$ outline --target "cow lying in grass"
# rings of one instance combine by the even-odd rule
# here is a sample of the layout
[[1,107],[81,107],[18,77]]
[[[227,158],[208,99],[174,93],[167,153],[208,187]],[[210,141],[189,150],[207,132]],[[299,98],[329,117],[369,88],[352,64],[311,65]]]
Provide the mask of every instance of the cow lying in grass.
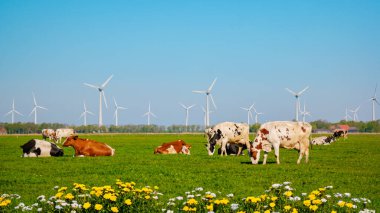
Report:
[[[226,147],[227,155],[237,155],[239,151],[239,145],[231,143],[227,143]],[[242,147],[241,153],[243,156],[243,151],[247,149],[247,146],[244,144]],[[221,148],[222,147],[218,148],[218,154],[220,155],[222,150]]]
[[88,139],[82,139],[77,137],[79,136],[71,136],[67,138],[63,144],[64,147],[68,147],[71,146],[74,148],[75,152],[75,156],[83,157],[84,156],[113,156],[115,151],[115,150],[108,145],[107,144]]
[[314,145],[330,145],[331,143],[336,141],[336,136],[335,138],[333,134],[332,136],[322,136],[314,138],[311,140],[311,144]]
[[159,146],[154,150],[154,154],[185,154],[190,155],[190,151],[191,145],[187,144],[182,140],[179,140],[171,142],[165,143],[164,143],[160,146]]
[[23,157],[46,157],[55,156],[53,157],[63,156],[64,153],[62,149],[60,149],[57,145],[47,141],[36,139],[32,139],[20,147],[23,149]]

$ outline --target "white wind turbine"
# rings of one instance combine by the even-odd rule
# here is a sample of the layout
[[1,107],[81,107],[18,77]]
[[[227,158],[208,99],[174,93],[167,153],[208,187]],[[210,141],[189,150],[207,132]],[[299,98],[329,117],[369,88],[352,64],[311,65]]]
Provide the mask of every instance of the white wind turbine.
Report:
[[[206,111],[204,107],[202,105],[202,110],[204,114],[203,118],[204,122],[205,129],[207,127],[206,120]],[[209,111],[209,114],[213,113],[213,111]]]
[[205,110],[206,116],[205,120],[206,126],[207,128],[210,124],[209,113],[210,115],[209,102],[209,96],[211,100],[215,109],[217,108],[214,101],[212,96],[211,91],[217,79],[216,77],[208,89],[203,91],[191,91],[195,93],[206,94],[206,112]]
[[258,124],[258,115],[265,114],[261,112],[256,112],[258,111],[254,108],[253,107],[255,114],[255,124]]
[[247,111],[247,122],[249,127],[250,123],[250,118],[253,119],[252,111],[250,110],[254,109],[253,106],[254,108],[254,104],[252,104],[249,108],[239,107],[242,109]]
[[7,113],[3,116],[7,116],[7,115],[11,114],[11,122],[13,125],[14,121],[14,115],[15,113],[19,115],[23,116],[22,114],[15,109],[15,107],[14,98],[12,104],[12,109]]
[[345,117],[344,118],[346,122],[350,119],[352,119],[352,117],[348,114],[348,110],[346,106],[345,115]]
[[152,116],[156,118],[158,117],[153,113],[151,111],[151,106],[149,101],[149,103],[148,110],[149,111],[144,114],[143,115],[143,116],[147,116],[148,118],[148,125],[150,125],[150,116]]
[[302,90],[301,91],[297,93],[287,88],[285,89],[289,92],[294,95],[296,99],[295,110],[295,117],[296,115],[295,119],[296,121],[300,120],[298,118],[298,112],[300,104],[299,99],[299,97],[310,87],[308,86]]
[[84,106],[84,110],[80,116],[80,117],[84,117],[84,126],[87,126],[87,114],[95,115],[90,111],[88,111],[86,106],[85,102],[83,102]]
[[104,90],[107,85],[112,78],[113,76],[112,74],[101,86],[91,85],[93,84],[84,83],[84,85],[97,89],[99,92],[99,121],[98,125],[100,128],[103,124],[102,115],[102,98],[103,96],[104,103],[106,107],[108,109],[106,99],[104,92]]
[[304,119],[302,119],[304,123],[305,121],[305,119],[306,115],[311,116],[310,112],[306,111],[306,106],[304,102],[303,112],[300,108],[299,110],[303,118]]
[[369,100],[373,101],[372,102],[372,121],[375,121],[376,120],[375,115],[376,114],[375,111],[375,103],[379,105],[380,105],[380,104],[377,100],[376,93],[377,87],[377,83],[375,89],[374,94]]
[[29,116],[34,112],[34,124],[37,124],[37,110],[38,108],[46,110],[48,110],[47,108],[40,106],[37,104],[34,93],[32,93],[33,97],[34,105],[34,107]]
[[118,106],[116,101],[114,97],[115,110],[114,114],[115,120],[115,126],[118,126],[118,110],[126,110],[127,108],[120,106]]
[[179,103],[182,107],[183,108],[186,110],[186,115],[185,126],[187,127],[188,126],[189,112],[190,109],[196,105],[194,104],[190,106],[188,106],[188,107],[181,103]]
[[353,114],[353,121],[358,121],[359,118],[358,117],[357,113],[361,106],[360,105],[354,110],[350,110]]

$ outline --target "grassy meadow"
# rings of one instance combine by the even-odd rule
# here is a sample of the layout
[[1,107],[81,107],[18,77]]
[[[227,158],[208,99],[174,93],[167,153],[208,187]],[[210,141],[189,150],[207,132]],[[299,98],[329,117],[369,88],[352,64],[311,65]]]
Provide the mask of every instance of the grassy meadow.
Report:
[[[20,195],[25,203],[33,203],[39,195],[51,196],[55,194],[53,186],[66,186],[71,187],[73,183],[81,183],[91,186],[98,186],[114,184],[116,179],[127,181],[133,181],[140,185],[158,186],[166,199],[181,195],[198,187],[202,187],[206,190],[226,194],[232,193],[237,196],[258,196],[275,183],[291,182],[297,193],[308,192],[323,187],[333,185],[333,191],[342,193],[349,192],[354,197],[364,197],[371,200],[373,209],[380,210],[380,134],[364,134],[350,135],[346,141],[342,139],[328,146],[312,146],[309,163],[296,164],[298,153],[294,150],[280,150],[280,165],[275,164],[275,158],[273,153],[269,153],[267,165],[252,165],[246,151],[244,156],[208,156],[205,147],[206,140],[203,135],[177,134],[106,134],[104,135],[80,135],[80,137],[88,138],[107,143],[116,150],[115,157],[95,157],[73,158],[73,148],[64,148],[65,156],[57,158],[21,158],[22,151],[20,146],[33,138],[41,138],[41,135],[13,136],[0,136],[0,193],[15,193]],[[192,145],[190,156],[180,155],[153,155],[153,149],[164,142],[181,139]]]

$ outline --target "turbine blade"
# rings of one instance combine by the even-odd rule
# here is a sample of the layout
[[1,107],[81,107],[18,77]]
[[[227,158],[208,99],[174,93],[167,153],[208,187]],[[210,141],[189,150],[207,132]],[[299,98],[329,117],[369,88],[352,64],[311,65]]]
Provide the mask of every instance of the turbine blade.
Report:
[[3,115],[6,116],[12,113],[13,111],[12,110],[10,111]]
[[101,88],[105,88],[106,86],[113,77],[113,75],[111,75],[101,86]]
[[40,106],[36,106],[36,107],[41,109],[48,110],[47,108]]
[[22,116],[24,115],[22,114],[16,110],[14,110],[14,112]]
[[376,92],[378,84],[376,84],[374,93],[373,97],[376,97]]
[[106,100],[105,94],[104,91],[101,91],[103,98],[104,104],[105,102],[105,107],[108,108],[108,106]]
[[195,104],[192,105],[187,108],[190,109],[194,107],[195,106],[197,105]]
[[249,109],[248,108],[240,107],[240,108],[244,110],[249,111]]
[[285,88],[286,90],[295,96],[297,95],[295,92],[287,88]]
[[34,102],[35,107],[37,105],[34,93],[32,93]]
[[252,111],[249,111],[249,115],[252,120],[253,120],[253,116],[251,112]]
[[209,93],[212,89],[217,79],[216,77],[208,89],[208,91]]
[[298,97],[299,96],[306,91],[309,87],[308,85],[307,87],[303,89],[303,90],[298,93]]
[[31,114],[36,111],[36,107],[34,107],[29,115],[29,116],[33,115]]
[[152,112],[150,113],[153,117],[157,118],[157,116],[153,113]]
[[376,98],[375,101],[379,106],[380,104],[377,100]]
[[208,92],[206,91],[191,91],[194,93],[198,93],[203,94]]
[[118,106],[114,97],[113,96],[114,103],[116,107],[117,109],[118,107]]
[[180,103],[179,103],[184,109],[188,109],[187,108],[184,104]]
[[124,110],[129,109],[124,107],[119,106],[118,109],[120,109]]
[[217,109],[216,105],[213,99],[213,96],[211,94],[209,95],[215,109]]
[[91,84],[85,83],[83,84],[86,86],[91,87],[97,89],[99,89],[99,87]]
[[85,111],[89,114],[93,115],[95,114],[90,111]]

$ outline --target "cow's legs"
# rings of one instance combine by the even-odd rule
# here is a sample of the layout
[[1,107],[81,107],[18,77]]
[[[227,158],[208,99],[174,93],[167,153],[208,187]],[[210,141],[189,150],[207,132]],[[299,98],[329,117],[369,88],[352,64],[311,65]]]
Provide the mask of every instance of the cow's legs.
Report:
[[273,149],[274,147],[274,151],[276,159],[277,164],[280,164],[279,155],[279,148],[280,150],[279,146],[274,146]]
[[240,155],[242,151],[242,147],[240,145],[238,148],[238,152],[236,156],[239,156]]
[[226,148],[227,142],[226,140],[222,140],[221,145],[221,156],[226,155],[227,156]]
[[[266,163],[268,152],[264,151],[263,165],[267,164]],[[257,156],[259,157],[259,155]],[[257,159],[259,160],[259,158]]]

